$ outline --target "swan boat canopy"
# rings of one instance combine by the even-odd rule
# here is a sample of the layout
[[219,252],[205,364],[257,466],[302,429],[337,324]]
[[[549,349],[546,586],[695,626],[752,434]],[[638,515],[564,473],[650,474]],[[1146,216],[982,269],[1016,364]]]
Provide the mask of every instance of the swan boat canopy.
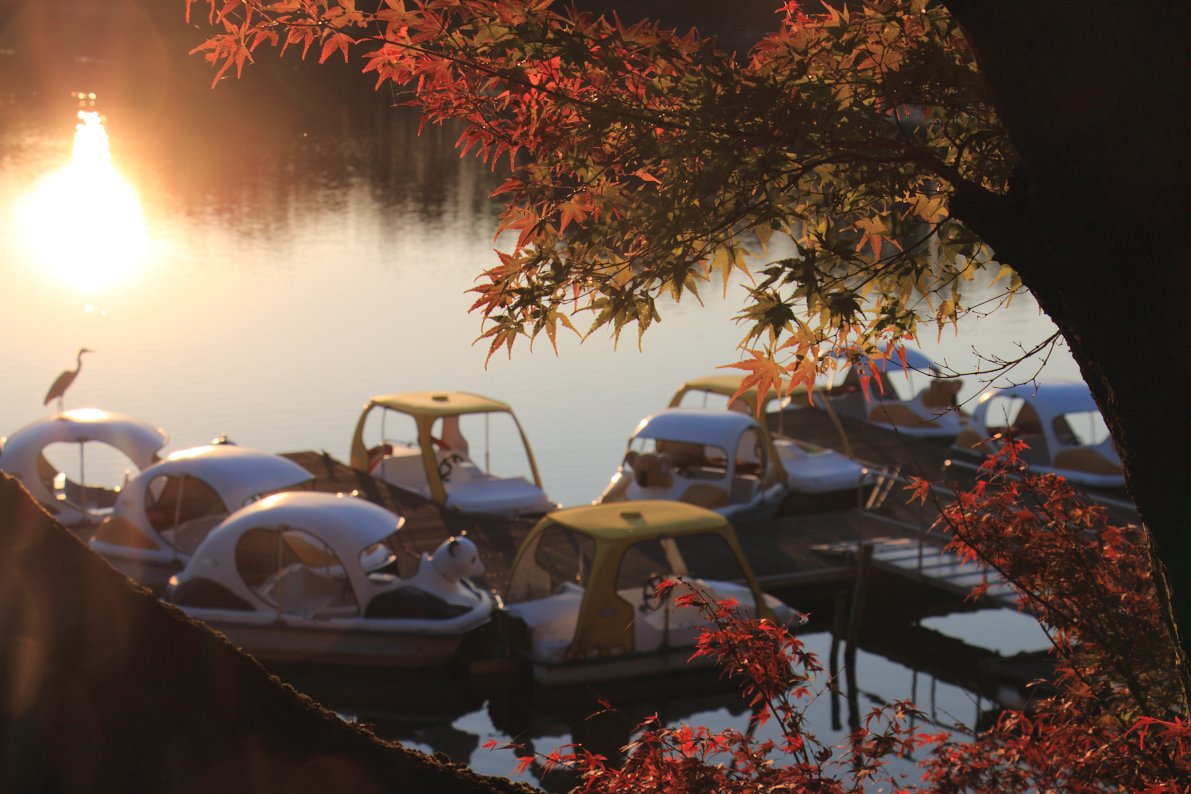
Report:
[[1108,489],[1124,489],[1124,480],[1121,460],[1104,421],[1087,385],[1080,382],[1043,384],[1036,386],[1024,385],[1003,389],[991,389],[981,394],[970,425],[955,441],[952,449],[971,460],[983,462],[985,456],[999,451],[1004,445],[1003,437],[1010,436],[1027,444],[1018,457],[1034,471],[1056,473],[1081,486]]
[[[707,377],[689,381],[681,385],[669,403],[671,408],[698,406],[724,407],[753,416],[761,416],[759,424],[766,438],[770,456],[781,480],[785,482],[792,493],[814,496],[845,492],[858,495],[864,486],[875,481],[877,475],[845,454],[785,435],[782,431],[782,411],[777,409],[777,429],[775,433],[767,418],[772,403],[778,402],[783,408],[786,402],[776,390],[771,388],[765,397],[759,415],[757,409],[759,391],[755,386],[746,390],[736,399],[732,400],[746,376],[729,374]],[[844,450],[850,450],[846,435],[840,430]],[[805,395],[805,388],[795,393]],[[833,412],[832,419],[838,424]]]
[[675,606],[674,597],[683,593],[680,587],[660,601],[653,590],[662,579],[678,577],[716,601],[734,598],[745,617],[767,619],[788,627],[800,625],[806,618],[777,599],[762,593],[740,549],[733,528],[722,515],[693,505],[667,501],[645,501],[570,508],[548,514],[526,537],[512,566],[506,597],[508,611],[529,626],[529,653],[536,682],[545,685],[569,685],[632,678],[713,662],[704,657],[688,662],[706,620],[696,608]]
[[144,471],[126,485],[112,512],[97,529],[89,545],[117,569],[158,593],[165,589],[171,576],[181,571],[208,533],[231,513],[265,495],[312,481],[312,473],[286,458],[230,444],[213,444],[175,452]]
[[232,514],[208,535],[182,571],[172,579],[164,599],[228,637],[230,641],[260,659],[321,664],[390,667],[423,667],[443,665],[452,657],[466,635],[491,620],[494,598],[469,580],[484,572],[476,547],[467,537],[445,540],[433,555],[411,553],[401,542],[402,517],[358,497],[314,492],[287,492],[266,497]]
[[[509,405],[481,396],[460,392],[407,392],[372,398],[361,415],[351,443],[351,466],[391,484],[417,493],[441,505],[465,512],[510,516],[541,515],[560,506],[545,495],[530,445]],[[378,439],[369,446],[365,438]]]
[[[88,482],[86,449],[91,445],[102,445],[117,451],[139,471],[153,465],[158,459],[158,453],[168,441],[168,435],[162,430],[148,423],[126,416],[97,409],[87,408],[63,412],[37,420],[0,440],[0,469],[20,479],[25,488],[61,523],[80,532],[89,531],[111,513],[124,485],[107,486]],[[55,444],[77,446],[79,479],[75,480],[57,469],[45,455],[46,448]],[[125,477],[131,476],[131,470],[125,470]]]

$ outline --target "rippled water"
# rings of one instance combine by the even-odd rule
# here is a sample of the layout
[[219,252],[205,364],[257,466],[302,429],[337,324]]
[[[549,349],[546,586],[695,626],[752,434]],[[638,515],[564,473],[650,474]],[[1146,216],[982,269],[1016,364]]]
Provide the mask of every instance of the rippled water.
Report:
[[[561,336],[557,357],[544,338],[488,363],[467,293],[480,271],[497,263],[493,235],[500,207],[487,196],[501,178],[484,164],[452,151],[457,130],[429,127],[419,136],[417,113],[371,91],[371,82],[342,67],[312,68],[266,56],[244,79],[209,88],[210,71],[185,53],[195,31],[168,30],[131,5],[112,4],[142,43],[89,55],[82,48],[49,62],[34,34],[45,20],[12,13],[0,20],[0,281],[4,286],[0,325],[0,436],[50,412],[41,402],[50,384],[83,346],[93,349],[66,397],[66,407],[96,407],[144,418],[170,432],[170,450],[193,446],[224,433],[240,444],[270,451],[324,449],[344,460],[359,410],[372,395],[409,390],[467,390],[512,403],[534,447],[547,492],[566,505],[588,502],[602,490],[622,454],[624,441],[640,419],[664,406],[679,383],[735,360],[741,331],[731,322],[745,291],[708,289],[703,307],[691,300],[662,306],[663,321],[641,343],[627,336],[616,349],[603,331],[583,344]],[[1054,330],[1026,295],[996,314],[921,345],[926,354],[961,369],[973,367],[979,353],[1005,356],[1044,338]],[[484,771],[506,775],[514,764],[509,754],[459,748],[512,730],[480,701],[428,724],[399,720],[398,735],[432,749],[441,734],[460,741],[449,754]],[[71,155],[79,109],[103,114],[111,156],[89,170]],[[861,656],[861,680],[884,698],[908,697],[915,673],[878,657]],[[543,710],[530,717],[539,749],[567,740],[576,729],[559,715]],[[743,727],[746,717],[735,705],[697,704],[677,709],[707,724]],[[975,712],[973,697],[953,687],[940,696],[961,719]],[[1059,350],[1043,377],[1070,380],[1078,375],[1068,355]],[[60,27],[80,23],[74,17],[49,20]],[[970,377],[960,399],[979,388]]]

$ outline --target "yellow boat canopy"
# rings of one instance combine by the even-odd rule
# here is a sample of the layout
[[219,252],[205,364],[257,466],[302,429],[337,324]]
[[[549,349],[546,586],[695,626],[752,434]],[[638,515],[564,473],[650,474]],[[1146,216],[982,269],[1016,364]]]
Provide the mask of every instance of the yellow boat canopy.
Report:
[[[580,554],[579,574],[586,581],[573,641],[567,651],[567,659],[586,659],[634,652],[633,623],[637,616],[633,607],[617,594],[617,578],[621,562],[629,548],[644,541],[660,541],[665,546],[684,536],[715,534],[725,542],[724,552],[734,556],[755,599],[758,615],[769,620],[776,619],[766,602],[729,521],[718,513],[686,503],[654,500],[602,504],[560,510],[549,514],[540,521],[523,542],[511,569],[507,593],[511,603],[549,595],[551,588],[550,576],[536,560],[544,536],[569,530],[585,537],[578,545],[588,549]],[[680,557],[671,562],[680,576],[683,572],[676,565]],[[542,549],[549,558],[555,555]],[[562,541],[568,548],[574,544]]]
[[466,414],[507,413],[512,417],[525,449],[535,485],[541,489],[541,480],[529,442],[514,413],[508,404],[482,396],[464,392],[402,392],[372,398],[362,412],[353,436],[350,452],[350,467],[365,472],[369,472],[369,455],[364,440],[364,430],[368,415],[374,408],[378,407],[407,414],[414,419],[418,430],[418,439],[432,499],[437,504],[446,504],[447,496],[434,454],[431,433],[434,422],[441,418]]
[[462,392],[405,392],[375,397],[370,402],[370,407],[374,405],[380,406],[415,416],[440,417],[473,413],[504,412],[512,412],[508,404],[478,395]]

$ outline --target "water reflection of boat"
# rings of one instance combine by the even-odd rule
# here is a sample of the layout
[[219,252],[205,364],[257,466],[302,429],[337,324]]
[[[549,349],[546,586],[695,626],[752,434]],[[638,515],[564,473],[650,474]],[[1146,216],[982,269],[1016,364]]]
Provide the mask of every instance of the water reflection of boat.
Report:
[[150,467],[128,483],[112,512],[97,529],[89,544],[115,567],[156,592],[163,592],[172,576],[180,572],[210,531],[231,513],[266,494],[297,486],[313,479],[309,471],[285,458],[230,444],[215,444],[174,452],[167,459]]
[[[546,497],[528,440],[509,405],[481,396],[458,392],[410,392],[372,398],[361,415],[351,445],[351,466],[389,483],[415,492],[439,504],[465,512],[512,516],[541,515],[560,506]],[[370,447],[364,442],[371,412],[381,408],[379,442]],[[463,432],[465,421],[472,424],[467,429],[475,441],[483,437],[482,468],[471,458],[470,444]],[[524,473],[502,476],[493,473],[492,457],[498,457],[497,466]],[[525,460],[515,460],[508,448],[519,445],[524,450]],[[500,451],[491,446],[493,431],[506,443]],[[396,427],[389,429],[390,419]]]
[[[11,436],[0,440],[0,469],[19,478],[27,490],[60,522],[78,532],[88,532],[111,514],[124,485],[88,484],[86,476],[87,444],[98,444],[119,451],[139,472],[158,461],[157,452],[168,442],[168,435],[163,430],[131,417],[95,409],[76,409],[40,419],[18,430]],[[45,454],[46,448],[55,444],[77,445],[79,458],[79,481],[73,480],[50,463]]]
[[778,510],[788,491],[763,430],[755,419],[746,414],[705,409],[671,408],[642,420],[630,438],[625,456],[617,472],[597,502],[603,504],[642,500],[671,500],[707,508],[735,520],[772,517]]
[[970,426],[954,441],[953,450],[970,462],[978,463],[1001,449],[1009,436],[1029,445],[1018,457],[1035,471],[1056,473],[1081,486],[1105,489],[1124,489],[1124,481],[1121,460],[1104,421],[1087,385],[1083,383],[1051,383],[990,390],[980,395]]
[[[833,506],[848,501],[855,503],[865,486],[875,481],[876,475],[863,465],[834,450],[791,437],[782,432],[782,411],[777,413],[778,426],[776,430],[763,420],[760,427],[765,435],[770,457],[780,479],[786,483],[791,493],[800,504]],[[722,403],[724,407],[753,416],[768,416],[770,403],[783,401],[776,389],[770,389],[763,400],[759,414],[757,408],[759,393],[755,386],[743,392],[739,398],[732,400],[744,380],[744,375],[719,375],[694,380],[683,383],[671,400],[670,407],[691,407],[700,402],[706,408],[709,398]],[[844,445],[848,440],[841,434]]]
[[[646,501],[573,508],[552,513],[543,519],[526,538],[512,567],[506,596],[511,614],[529,626],[528,654],[538,684],[563,685],[632,678],[686,668],[697,638],[707,624],[697,608],[675,608],[674,595],[659,602],[653,589],[665,577],[680,577],[716,601],[734,597],[746,616],[766,618],[788,626],[799,625],[804,618],[777,599],[762,593],[739,547],[732,526],[718,513],[678,502]],[[703,657],[695,663],[713,663]]]
[[209,533],[182,572],[173,578],[164,599],[227,636],[232,642],[262,660],[299,661],[317,664],[352,664],[393,667],[426,667],[446,664],[469,633],[490,621],[494,599],[467,578],[484,572],[474,545],[464,537],[447,540],[433,554],[419,557],[405,550],[400,535],[402,520],[391,512],[359,498],[325,493],[289,492],[270,496],[234,513]]

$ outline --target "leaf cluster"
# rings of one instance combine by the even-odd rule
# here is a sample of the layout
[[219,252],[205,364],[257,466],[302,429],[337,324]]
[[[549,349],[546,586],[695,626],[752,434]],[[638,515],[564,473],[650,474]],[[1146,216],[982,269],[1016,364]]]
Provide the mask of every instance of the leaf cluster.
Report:
[[[548,0],[385,0],[375,12],[362,12],[353,0],[206,0],[225,31],[201,48],[220,70],[242,65],[262,43],[318,47],[322,59],[358,43],[379,84],[392,84],[432,122],[464,121],[460,146],[491,161],[507,155],[515,173],[497,191],[506,203],[498,232],[516,232],[516,244],[479,278],[473,309],[482,315],[490,354],[545,331],[553,344],[559,325],[577,332],[570,318],[583,311],[592,317],[584,336],[605,327],[617,338],[629,326],[641,333],[661,318],[659,302],[694,297],[716,278],[726,290],[733,273],[749,282],[749,299],[740,317],[750,386],[775,379],[789,388],[814,380],[840,350],[854,357],[914,338],[922,321],[941,327],[964,313],[962,288],[989,260],[980,240],[947,213],[957,186],[1003,193],[1017,158],[1001,129],[967,43],[944,9],[925,0],[877,0],[858,9],[807,16],[791,1],[780,28],[741,59],[720,51],[711,39],[574,12],[555,12]],[[749,269],[752,254],[767,256],[777,237],[792,254]],[[1009,271],[1008,296],[1021,286]]]
[[[1140,528],[1111,526],[1102,507],[1089,504],[1061,476],[1030,474],[1017,458],[1025,443],[1011,439],[997,456],[986,463],[977,485],[943,508],[939,522],[951,535],[949,548],[996,570],[1017,589],[1021,605],[1035,614],[1052,639],[1059,693],[1040,702],[1032,714],[1006,712],[994,729],[974,743],[945,745],[927,766],[933,789],[943,792],[995,790],[999,792],[1139,790],[1185,791],[1191,779],[1188,775],[1188,734],[1180,684],[1172,674],[1176,656],[1162,629],[1146,539]],[[930,486],[920,481],[913,487],[925,499]]]

